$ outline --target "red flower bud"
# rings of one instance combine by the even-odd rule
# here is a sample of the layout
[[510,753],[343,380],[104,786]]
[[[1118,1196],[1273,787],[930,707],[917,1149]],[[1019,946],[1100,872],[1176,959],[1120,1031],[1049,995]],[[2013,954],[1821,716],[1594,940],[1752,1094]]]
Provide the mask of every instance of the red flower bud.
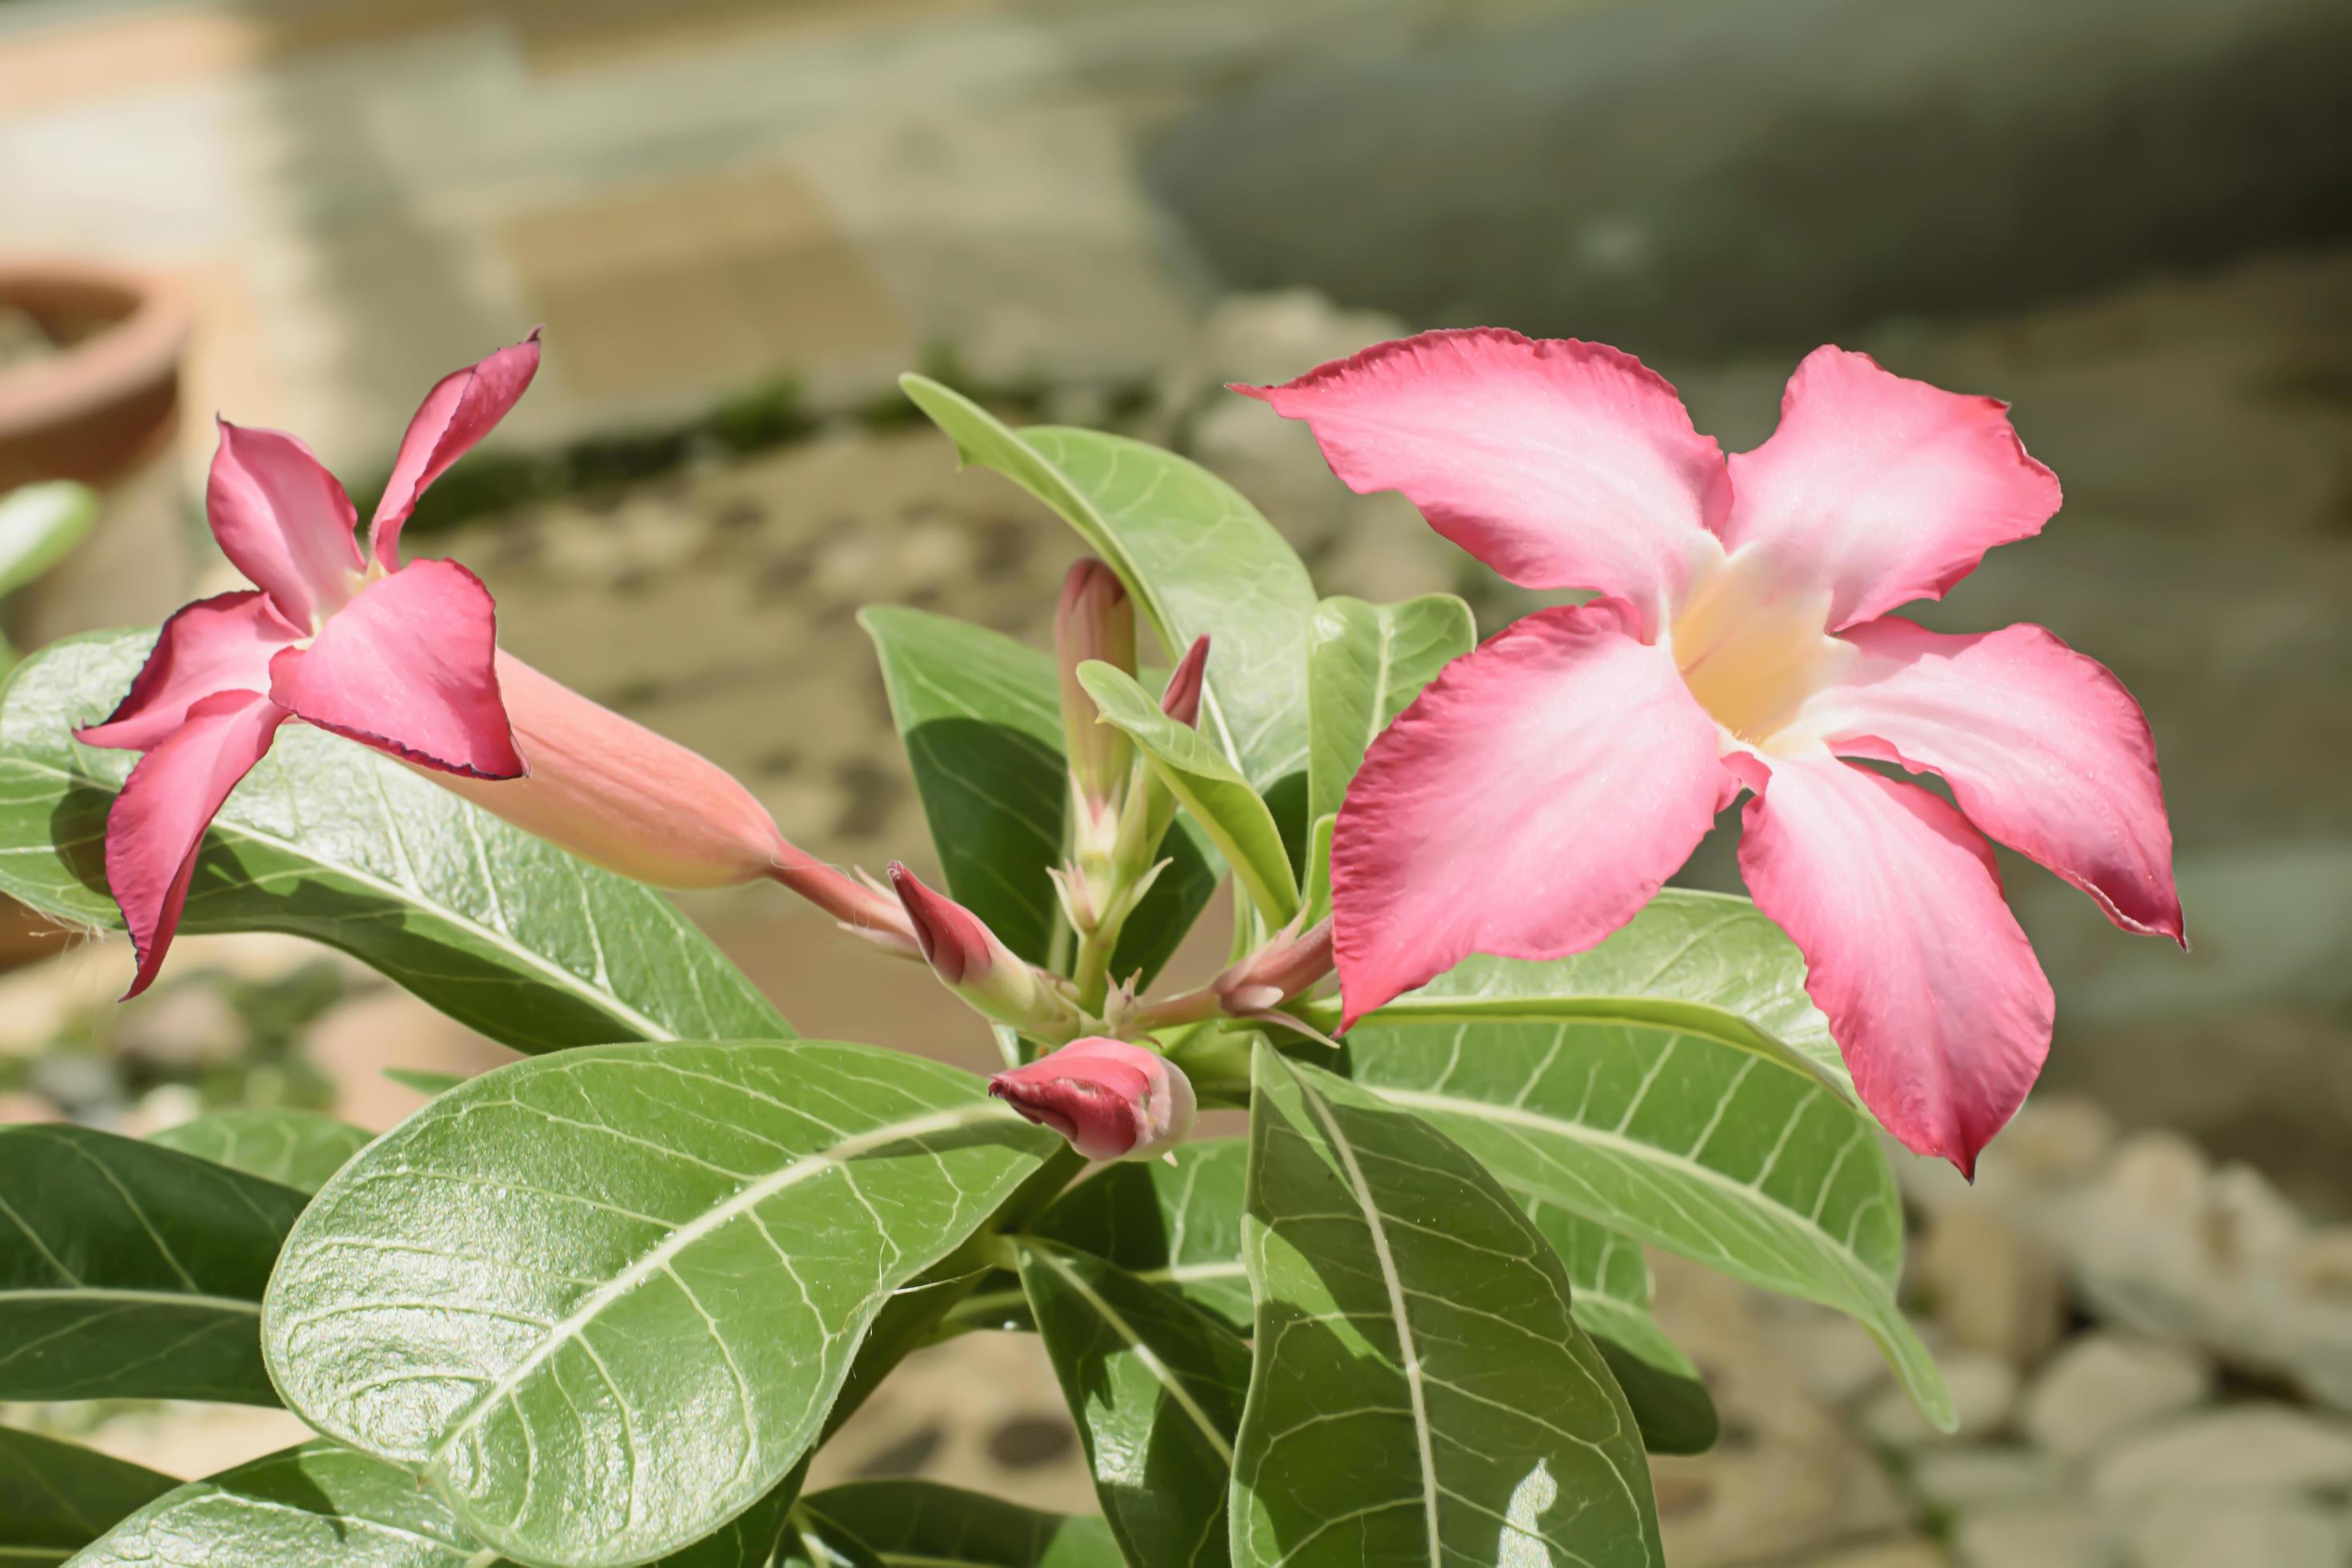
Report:
[[1123,731],[1099,722],[1099,711],[1076,676],[1080,664],[1099,659],[1132,676],[1136,667],[1135,616],[1131,600],[1117,574],[1098,559],[1082,558],[1071,567],[1063,585],[1054,627],[1066,761],[1082,805],[1098,808],[1114,798],[1126,779],[1131,757],[1131,742]]
[[1171,676],[1161,703],[1163,712],[1189,727],[1197,723],[1210,641],[1209,634],[1203,634],[1194,641]]
[[1140,1159],[1160,1154],[1184,1141],[1196,1116],[1196,1098],[1186,1076],[1164,1057],[1151,1049],[1105,1037],[1087,1037],[1075,1042],[1034,1062],[996,1075],[990,1082],[990,1094],[1007,1101],[1027,1120],[1062,1134],[1081,1155],[1093,1160]]
[[1034,969],[1003,944],[977,915],[950,898],[929,888],[900,863],[892,862],[888,872],[922,955],[938,977],[971,1007],[992,1019],[1034,1034],[1073,1033],[1077,1019],[1070,1002],[1042,981]]

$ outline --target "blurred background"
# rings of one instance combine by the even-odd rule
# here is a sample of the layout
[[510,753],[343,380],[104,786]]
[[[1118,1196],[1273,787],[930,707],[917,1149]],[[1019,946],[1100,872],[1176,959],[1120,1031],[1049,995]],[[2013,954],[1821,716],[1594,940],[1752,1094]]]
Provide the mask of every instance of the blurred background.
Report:
[[[1969,1423],[1958,1444],[1928,1445],[1883,1402],[1861,1334],[1668,1269],[1662,1311],[1718,1383],[1727,1443],[1660,1472],[1677,1563],[2342,1563],[2351,1470],[2352,1264],[2352,5],[2332,0],[0,0],[0,488],[74,477],[102,497],[88,540],[4,608],[15,644],[157,617],[227,583],[197,510],[214,413],[300,432],[367,505],[415,400],[437,376],[545,323],[546,370],[499,436],[435,489],[409,537],[487,578],[511,649],[735,770],[798,843],[845,863],[931,859],[856,608],[878,600],[942,610],[1042,643],[1073,542],[1056,521],[992,475],[962,474],[890,378],[919,365],[1020,418],[1108,426],[1174,446],[1231,478],[1293,539],[1327,593],[1463,592],[1489,634],[1531,605],[1433,537],[1398,498],[1349,496],[1297,428],[1219,386],[1278,379],[1409,329],[1486,322],[1616,342],[1665,373],[1728,450],[1763,439],[1795,359],[1831,340],[1948,388],[2000,395],[2067,498],[2043,538],[2005,549],[1921,619],[1948,631],[2039,621],[2114,668],[2147,708],[2162,754],[2193,952],[2119,935],[2078,895],[2013,857],[2003,872],[2060,995],[2059,1038],[2036,1100],[1965,1195],[1899,1156],[1920,1226],[1916,1304],[1935,1321]],[[379,1069],[479,1070],[499,1051],[320,951],[263,940],[187,941],[170,984],[120,1010],[121,947],[1,922],[16,968],[0,979],[0,1120],[68,1115],[139,1132],[217,1102],[305,1103],[380,1128],[418,1102]],[[1085,1506],[1050,1382],[1021,1342],[979,1335],[870,1408],[842,1466],[942,1475]],[[849,1034],[981,1065],[989,1047],[963,1012],[767,889],[689,905],[805,1034]],[[288,1440],[268,1413],[116,1412],[101,1441],[184,1474]],[[1683,879],[1737,887],[1720,831]],[[2155,1525],[2116,1499],[2197,1494]],[[2156,1425],[2170,1449],[2116,1456]]]

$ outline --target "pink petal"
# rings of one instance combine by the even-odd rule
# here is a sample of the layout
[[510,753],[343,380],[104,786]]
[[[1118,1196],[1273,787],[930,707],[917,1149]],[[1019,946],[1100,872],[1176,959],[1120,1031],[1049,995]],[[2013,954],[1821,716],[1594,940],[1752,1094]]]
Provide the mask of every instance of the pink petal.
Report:
[[405,430],[393,472],[370,524],[370,550],[375,561],[387,572],[397,569],[401,529],[426,489],[498,425],[529,387],[541,359],[537,328],[522,342],[499,350],[476,364],[446,375],[431,389]]
[[1569,340],[1533,341],[1504,330],[1434,331],[1371,348],[1276,388],[1234,387],[1310,426],[1335,473],[1360,494],[1394,488],[1412,500],[1437,531],[1512,581],[1534,589],[1586,588],[1622,597],[1640,607],[1645,635],[1682,591],[1695,553],[1712,552],[1707,535],[1731,506],[1731,489],[1717,442],[1697,434],[1671,385],[1632,357],[1608,346]]
[[299,438],[279,431],[243,427],[219,421],[220,443],[209,473],[206,500],[210,526],[223,552],[248,579],[269,595],[287,621],[307,632],[320,617],[342,605],[356,590],[363,563],[354,534],[355,510],[341,486]]
[[1633,637],[1631,607],[1609,600],[1531,614],[1447,668],[1372,746],[1343,801],[1333,844],[1334,942],[1347,1025],[1475,952],[1549,959],[1591,947],[1630,919],[1685,860],[1711,825],[1720,785],[1717,727],[1685,688],[1667,652]]
[[109,884],[131,935],[139,966],[125,1000],[148,987],[166,955],[184,909],[198,850],[206,829],[233,788],[268,749],[277,727],[291,715],[255,691],[227,691],[205,697],[188,709],[185,721],[147,752],[132,771],[109,813],[105,856]]
[[306,721],[429,767],[486,778],[512,779],[526,772],[503,707],[495,666],[495,605],[487,589],[469,571],[449,561],[418,561],[374,583],[330,620],[308,649],[289,649],[273,660],[271,698]]
[[2021,1103],[2046,1055],[2053,1022],[2053,995],[2027,941],[2002,899],[1987,844],[1951,806],[1920,788],[1824,757],[1807,761],[1772,760],[1763,791],[1744,807],[1740,864],[1759,907],[1790,935],[1808,960],[1807,991],[1826,1016],[1864,1102],[1906,1146],[1972,1173],[1977,1153]]
[[1885,617],[1843,634],[1865,655],[1847,680],[1815,696],[1801,721],[1843,754],[1870,756],[1943,775],[1965,815],[1982,831],[2031,857],[2091,895],[2116,924],[2126,930],[2183,939],[2182,916],[2171,870],[2171,840],[2150,727],[2137,704],[2112,673],[2040,626],[2020,625],[1977,636],[1939,636],[1897,617]]
[[77,731],[77,738],[92,746],[144,751],[155,745],[184,722],[191,706],[204,697],[225,690],[258,690],[268,688],[269,659],[300,635],[275,612],[267,595],[247,589],[186,605],[164,622],[156,644],[122,701],[104,722]]
[[2061,504],[2056,476],[2027,455],[1998,400],[1953,394],[1887,373],[1864,354],[1823,346],[1803,360],[1784,392],[1780,426],[1764,446],[1729,459],[1736,501],[1721,534],[1727,547],[1758,546],[1780,556],[1791,576],[1830,587],[1830,631],[1871,618],[1913,599],[1939,597],[1995,546],[2036,534]]

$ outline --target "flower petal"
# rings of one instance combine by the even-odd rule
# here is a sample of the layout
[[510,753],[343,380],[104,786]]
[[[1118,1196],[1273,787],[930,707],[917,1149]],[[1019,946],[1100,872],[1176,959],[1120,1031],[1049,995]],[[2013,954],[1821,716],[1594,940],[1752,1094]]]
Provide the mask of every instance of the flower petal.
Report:
[[308,649],[289,649],[273,660],[271,698],[310,722],[430,767],[485,778],[513,779],[525,772],[500,696],[495,668],[495,605],[486,587],[467,570],[453,562],[418,561],[374,583],[329,622]]
[[1721,533],[1727,547],[1757,546],[1776,553],[1790,574],[1831,589],[1830,631],[1871,618],[1914,599],[1939,597],[1995,546],[2035,534],[2060,506],[2060,489],[2054,473],[2027,455],[1999,400],[1958,395],[1888,373],[1866,355],[1825,346],[1806,356],[1786,386],[1779,427],[1759,448],[1729,458],[1736,503]]
[[370,554],[387,573],[399,568],[398,549],[401,529],[427,487],[498,425],[528,388],[539,367],[541,355],[538,329],[520,343],[499,350],[476,364],[446,375],[430,390],[405,430],[394,469],[370,523]]
[[220,442],[210,470],[206,498],[209,524],[224,553],[255,584],[268,593],[289,622],[307,632],[320,617],[341,606],[356,590],[363,563],[353,531],[357,515],[341,486],[301,440],[284,432],[239,426],[219,421]]
[[206,696],[189,709],[184,721],[152,748],[133,769],[109,813],[105,856],[109,886],[131,934],[139,967],[125,999],[147,989],[166,955],[184,908],[200,845],[207,827],[233,788],[269,748],[275,731],[290,715],[256,691],[227,691]]
[[2038,626],[2020,625],[1977,636],[1940,636],[1898,617],[1884,617],[1842,634],[1864,655],[1847,679],[1814,696],[1798,721],[1842,754],[1869,756],[1943,775],[1965,815],[1983,832],[2029,856],[2091,895],[2115,923],[2126,930],[2183,939],[2182,912],[2171,873],[2171,840],[2150,728],[2138,705],[2113,673]]
[[77,738],[92,746],[145,751],[160,742],[184,721],[191,706],[203,698],[224,690],[262,690],[269,685],[269,659],[300,635],[277,614],[265,593],[246,589],[186,605],[164,622],[156,644],[122,701],[104,722],[77,731]]
[[1770,761],[1761,792],[1744,807],[1740,868],[1759,907],[1792,937],[1808,962],[1807,992],[1825,1013],[1864,1102],[1908,1149],[1949,1160],[1970,1175],[1978,1152],[2021,1103],[2046,1057],[2053,1019],[2053,993],[2021,930],[2002,900],[1987,844],[1953,808],[1925,790],[1828,757]]
[[1339,812],[1333,845],[1334,943],[1347,1025],[1476,952],[1522,958],[1555,958],[1595,945],[1639,910],[1708,830],[1722,780],[1716,726],[1682,685],[1669,654],[1632,636],[1633,610],[1606,600],[1531,614],[1451,666],[1373,742]]
[[1534,589],[1584,588],[1623,598],[1640,607],[1645,635],[1680,594],[1695,554],[1713,552],[1709,535],[1731,505],[1731,490],[1717,443],[1697,433],[1670,384],[1617,349],[1570,340],[1533,341],[1502,329],[1433,331],[1373,347],[1277,387],[1234,387],[1310,426],[1335,474],[1359,493],[1395,488],[1413,501],[1436,530],[1510,580]]

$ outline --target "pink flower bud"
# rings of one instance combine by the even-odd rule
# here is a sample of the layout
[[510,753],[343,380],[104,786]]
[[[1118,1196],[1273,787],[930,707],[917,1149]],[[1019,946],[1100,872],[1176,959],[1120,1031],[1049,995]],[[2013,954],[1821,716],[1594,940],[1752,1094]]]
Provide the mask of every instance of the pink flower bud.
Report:
[[722,887],[772,877],[861,933],[911,952],[916,942],[898,903],[807,855],[783,837],[764,808],[732,775],[699,754],[585,698],[502,651],[496,657],[499,690],[529,775],[513,780],[483,780],[436,772],[435,781],[541,838],[633,879],[676,889]]
[[1211,989],[1221,998],[1227,1012],[1242,1016],[1265,1012],[1303,993],[1331,973],[1334,966],[1331,921],[1328,917],[1304,931],[1286,930],[1257,951],[1225,969],[1212,983]]
[[1163,712],[1189,727],[1197,724],[1210,642],[1209,634],[1202,634],[1192,644],[1170,677],[1161,703]]
[[1190,1131],[1197,1110],[1194,1093],[1185,1075],[1164,1057],[1146,1047],[1099,1037],[1080,1039],[1034,1062],[998,1074],[990,1082],[990,1094],[1007,1101],[1027,1120],[1062,1134],[1082,1156],[1094,1160],[1141,1159],[1158,1155],[1180,1144]]
[[953,900],[929,888],[901,864],[893,861],[887,870],[922,956],[939,978],[970,1005],[991,1019],[1033,1033],[1073,1032],[1076,1017],[1068,1002],[1043,982],[1034,968],[1003,944],[978,916]]
[[1113,798],[1125,781],[1131,758],[1131,742],[1122,731],[1099,722],[1099,711],[1076,678],[1077,667],[1089,660],[1102,660],[1132,676],[1136,667],[1135,616],[1131,600],[1117,574],[1098,559],[1082,558],[1072,566],[1064,582],[1054,626],[1066,760],[1081,804],[1098,810]]

